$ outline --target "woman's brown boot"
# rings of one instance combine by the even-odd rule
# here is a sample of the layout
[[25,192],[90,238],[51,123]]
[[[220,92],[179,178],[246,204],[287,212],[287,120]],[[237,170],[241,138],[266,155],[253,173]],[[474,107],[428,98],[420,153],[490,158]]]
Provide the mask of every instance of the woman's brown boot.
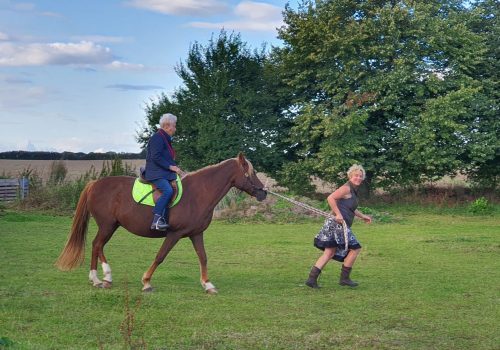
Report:
[[321,272],[321,269],[320,269],[315,266],[313,266],[309,274],[308,280],[304,283],[308,286],[312,288],[319,288],[321,287],[317,284],[317,280]]
[[341,273],[339,283],[341,285],[346,285],[351,287],[355,287],[359,284],[353,281],[349,278],[352,267],[347,267],[343,265],[342,266]]

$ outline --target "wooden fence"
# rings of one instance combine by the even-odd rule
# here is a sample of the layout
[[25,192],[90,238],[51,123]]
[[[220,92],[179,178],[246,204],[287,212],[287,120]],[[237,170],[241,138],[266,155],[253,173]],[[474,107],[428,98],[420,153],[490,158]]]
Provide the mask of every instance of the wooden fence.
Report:
[[13,201],[17,199],[23,199],[27,197],[29,192],[29,182],[27,178],[22,178],[20,179],[0,179],[0,201],[8,202]]

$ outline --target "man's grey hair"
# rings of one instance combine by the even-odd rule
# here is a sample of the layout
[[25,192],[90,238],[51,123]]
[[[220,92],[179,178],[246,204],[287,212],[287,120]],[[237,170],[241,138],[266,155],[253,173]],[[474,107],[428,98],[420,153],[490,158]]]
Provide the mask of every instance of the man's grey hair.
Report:
[[365,170],[362,165],[356,164],[355,164],[351,166],[347,172],[347,175],[350,180],[352,174],[356,171],[358,171],[362,173],[362,177],[364,181],[366,174]]
[[177,122],[177,117],[174,115],[170,113],[165,113],[167,114],[163,114],[160,119],[159,122],[160,127],[162,128],[169,124],[173,124]]

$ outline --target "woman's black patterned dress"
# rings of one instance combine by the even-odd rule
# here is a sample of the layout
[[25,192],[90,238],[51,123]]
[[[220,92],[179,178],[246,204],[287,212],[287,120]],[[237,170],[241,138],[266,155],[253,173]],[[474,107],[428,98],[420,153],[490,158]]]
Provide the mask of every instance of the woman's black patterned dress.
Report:
[[322,251],[326,248],[336,248],[335,254],[332,259],[343,262],[347,254],[349,249],[358,249],[362,247],[351,230],[351,226],[353,222],[358,204],[358,198],[357,193],[353,185],[349,181],[348,184],[350,188],[351,198],[337,200],[337,205],[347,225],[347,230],[348,250],[345,249],[345,243],[343,226],[335,221],[333,218],[326,219],[321,231],[314,237],[314,246]]

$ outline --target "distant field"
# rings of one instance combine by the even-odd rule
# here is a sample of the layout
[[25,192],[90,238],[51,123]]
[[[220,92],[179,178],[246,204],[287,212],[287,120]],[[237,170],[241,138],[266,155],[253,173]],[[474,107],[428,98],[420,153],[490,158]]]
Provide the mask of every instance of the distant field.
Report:
[[[53,161],[54,160],[10,160],[0,159],[0,176],[7,176],[16,177],[26,169],[35,169],[44,180],[48,179],[50,172],[50,167]],[[105,160],[64,160],[65,164],[68,170],[67,179],[75,179],[84,174],[92,167],[93,165],[97,172],[100,172],[104,164]],[[144,166],[146,160],[142,159],[124,160],[123,160],[123,161],[139,171],[140,166]],[[109,159],[107,162],[110,163]]]
[[[26,169],[35,169],[45,182],[50,174],[50,166],[54,160],[14,160],[0,159],[0,177],[16,177]],[[103,164],[106,160],[64,160],[68,170],[67,179],[70,180],[76,179],[90,170],[93,165],[97,172],[101,171]],[[462,175],[458,175],[457,177],[451,178],[447,176],[440,180],[432,184],[440,187],[459,186],[467,186],[466,178]],[[316,192],[325,194],[330,193],[337,187],[334,185],[313,177],[312,181],[316,187]],[[266,173],[258,172],[259,177],[265,186],[273,190],[280,190],[284,188],[278,187],[275,180],[265,175]],[[145,165],[145,159],[127,159],[122,161],[128,164],[139,172],[139,168]]]
[[[50,167],[53,161],[54,160],[12,160],[0,159],[0,177],[18,177],[20,173],[27,169],[36,169],[37,173],[41,176],[44,181],[48,180],[50,173]],[[76,179],[90,170],[93,165],[97,172],[100,172],[104,164],[105,160],[64,160],[66,166],[68,170],[67,177],[68,180]],[[140,167],[145,165],[145,159],[127,159],[122,162],[129,164],[131,167],[136,169],[138,174]],[[258,173],[259,178],[261,179],[266,186],[272,189],[280,189],[276,186],[276,182],[262,173]]]

